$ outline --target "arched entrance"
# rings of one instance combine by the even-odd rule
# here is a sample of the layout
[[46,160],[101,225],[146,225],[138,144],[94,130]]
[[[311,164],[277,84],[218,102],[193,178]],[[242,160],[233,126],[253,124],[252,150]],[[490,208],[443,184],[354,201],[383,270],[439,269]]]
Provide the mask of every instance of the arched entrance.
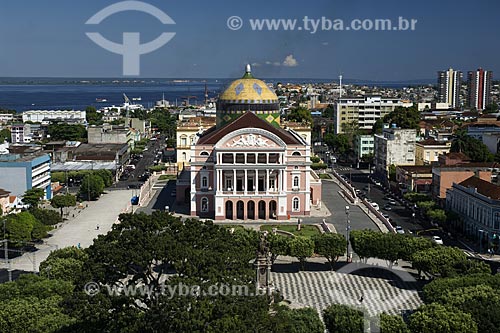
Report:
[[232,201],[226,201],[226,219],[231,220],[233,219],[233,205]]
[[238,201],[236,206],[237,208],[237,219],[243,220],[244,218],[244,202],[242,201]]
[[191,198],[190,199],[191,195],[190,195],[191,193],[190,188],[186,188],[184,192],[184,201],[185,203],[189,203]]
[[255,202],[253,201],[249,201],[247,204],[247,218],[250,219],[255,219]]
[[266,205],[265,201],[259,201],[258,208],[258,218],[261,219],[266,219]]
[[310,188],[310,201],[313,202],[314,202],[314,195],[313,188]]
[[276,201],[273,200],[269,202],[269,215],[270,219],[277,219],[277,205]]

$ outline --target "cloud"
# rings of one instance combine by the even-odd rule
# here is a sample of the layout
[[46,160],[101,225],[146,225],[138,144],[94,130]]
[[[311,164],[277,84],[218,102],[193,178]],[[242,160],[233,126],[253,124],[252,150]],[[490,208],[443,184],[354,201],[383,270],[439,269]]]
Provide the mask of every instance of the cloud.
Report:
[[298,61],[292,56],[294,55],[288,55],[283,62],[283,66],[288,67],[294,67],[298,66]]
[[281,63],[279,62],[274,62],[273,65],[276,66],[281,66]]
[[255,62],[250,65],[253,67],[259,67],[262,65],[259,63]]
[[328,46],[329,44],[329,42],[323,42],[322,45],[324,46]]

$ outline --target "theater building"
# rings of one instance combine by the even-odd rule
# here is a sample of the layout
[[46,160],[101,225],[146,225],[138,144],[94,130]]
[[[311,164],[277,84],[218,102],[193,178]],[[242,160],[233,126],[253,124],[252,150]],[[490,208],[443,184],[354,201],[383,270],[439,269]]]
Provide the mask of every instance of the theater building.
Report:
[[321,200],[321,181],[310,166],[311,148],[306,135],[293,130],[291,126],[281,127],[278,97],[263,81],[255,79],[252,75],[248,65],[244,77],[231,83],[219,98],[217,112],[217,125],[209,129],[191,146],[190,167],[185,169],[183,173],[189,173],[189,183],[178,182],[177,195],[178,201],[187,200],[190,205],[191,215],[218,220],[285,220],[291,217],[308,216],[315,205],[319,205]]

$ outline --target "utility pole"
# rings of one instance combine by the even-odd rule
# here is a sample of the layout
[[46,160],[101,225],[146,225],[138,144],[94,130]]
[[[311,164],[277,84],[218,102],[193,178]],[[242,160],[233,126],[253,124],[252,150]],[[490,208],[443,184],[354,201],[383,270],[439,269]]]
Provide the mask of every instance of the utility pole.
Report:
[[350,247],[350,240],[349,242],[350,234],[350,228],[351,228],[350,224],[349,215],[350,207],[348,206],[345,207],[345,211],[347,218],[346,225],[347,243],[347,260],[346,260],[349,264],[352,260],[351,258]]

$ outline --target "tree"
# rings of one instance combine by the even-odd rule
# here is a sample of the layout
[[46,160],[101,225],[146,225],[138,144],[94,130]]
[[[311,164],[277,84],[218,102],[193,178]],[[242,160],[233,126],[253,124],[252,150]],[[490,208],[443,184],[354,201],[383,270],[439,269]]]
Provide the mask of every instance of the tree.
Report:
[[270,233],[268,237],[269,244],[270,248],[271,258],[271,262],[274,264],[275,261],[279,255],[287,255],[290,253],[289,246],[289,242],[290,238],[289,237],[278,234],[274,234]]
[[382,134],[384,126],[384,122],[383,119],[379,118],[380,119],[377,119],[372,128],[372,133],[375,134]]
[[64,195],[58,195],[53,197],[51,201],[51,203],[52,207],[61,209],[60,210],[60,214],[62,218],[63,215],[63,208],[67,207],[71,207],[76,205],[76,198],[74,195],[70,194],[66,194]]
[[49,255],[46,260],[40,263],[40,275],[52,279],[57,279],[76,283],[82,274],[84,262],[89,258],[87,254],[84,250],[74,247],[70,247],[53,251]]
[[326,330],[320,319],[317,311],[310,308],[290,309],[284,306],[278,306],[275,310],[274,308],[275,313],[271,318],[270,322],[266,328],[266,332],[280,332],[303,333],[322,333]]
[[102,118],[103,118],[103,114],[99,112],[97,112],[96,108],[92,106],[88,106],[86,109],[86,118],[87,122],[91,125],[100,125],[103,123]]
[[345,305],[336,304],[332,304],[326,308],[323,312],[323,319],[326,327],[329,332],[335,332],[356,333],[364,331],[364,319],[363,312],[357,310]]
[[441,304],[459,309],[464,312],[470,314],[474,320],[478,325],[478,332],[499,332],[500,328],[500,293],[495,289],[487,285],[479,285],[473,286],[465,287],[450,291],[446,294],[441,296],[440,302]]
[[323,256],[327,259],[330,264],[331,268],[333,268],[333,263],[337,261],[339,257],[345,254],[347,246],[347,242],[344,236],[340,234],[324,233],[313,237],[315,254],[316,253]]
[[410,332],[406,324],[401,316],[393,316],[382,313],[380,316],[380,333],[410,333]]
[[453,152],[461,152],[465,154],[474,162],[492,162],[494,159],[494,155],[489,151],[487,146],[479,140],[470,136],[468,136],[466,132],[462,130],[457,132],[451,146],[450,151]]
[[48,133],[51,139],[56,140],[82,141],[87,141],[87,131],[84,125],[76,124],[78,125],[73,125],[62,123],[57,124],[50,124],[48,127]]
[[11,131],[9,129],[5,128],[1,130],[0,131],[0,144],[3,144],[5,141],[10,142],[11,142]]
[[47,227],[38,221],[30,212],[26,211],[15,215],[13,214],[8,216],[6,223],[6,228],[8,239],[16,245],[20,245],[24,242],[30,241],[33,239],[41,239],[47,236]]
[[453,308],[448,308],[442,305],[435,303],[428,305],[424,305],[410,316],[409,325],[408,325],[412,333],[427,333],[431,332],[450,333],[478,333],[478,328],[471,315]]
[[10,300],[18,298],[33,297],[38,299],[42,299],[56,296],[63,297],[71,296],[74,289],[73,283],[63,280],[49,279],[33,274],[21,274],[16,281],[0,284],[0,302],[4,302]]
[[305,263],[308,257],[311,257],[314,253],[314,242],[310,238],[299,236],[290,239],[289,242],[290,256],[296,257],[299,261],[301,265],[301,269],[305,269]]
[[399,106],[395,107],[394,111],[386,115],[383,119],[383,123],[390,124],[388,125],[395,124],[400,128],[405,129],[419,129],[420,115],[417,105],[413,105],[412,107],[407,108]]
[[306,108],[299,107],[294,109],[290,112],[290,113],[287,118],[289,121],[300,122],[305,122],[311,124],[313,123],[313,119],[310,111]]
[[440,209],[430,209],[432,210],[428,210],[426,214],[429,218],[432,221],[436,222],[441,225],[442,225],[446,222],[447,218],[446,213],[444,210]]
[[351,147],[348,136],[345,134],[337,134],[329,133],[325,135],[325,139],[324,139],[328,146],[332,147],[334,151],[335,152],[339,154],[344,154],[348,152]]
[[44,189],[38,188],[34,188],[27,190],[23,196],[23,200],[22,198],[23,203],[32,207],[36,208],[42,199],[45,195]]
[[426,272],[434,276],[445,277],[453,276],[457,274],[457,270],[456,267],[467,260],[467,258],[464,252],[458,248],[454,247],[441,246],[437,246],[417,252],[412,255],[412,265],[420,272]]
[[322,117],[329,118],[333,118],[335,113],[335,109],[334,109],[333,105],[329,104],[324,110],[322,114]]
[[113,183],[113,176],[111,171],[110,170],[102,169],[101,170],[97,170],[93,171],[93,174],[99,176],[103,180],[105,187],[108,187],[112,185]]
[[105,186],[104,182],[101,177],[96,175],[88,174],[83,179],[82,183],[80,187],[80,195],[84,198],[92,200],[96,200],[104,191]]
[[490,113],[498,113],[499,111],[499,107],[497,103],[495,102],[491,102],[493,103],[488,104],[483,111],[483,113],[489,114]]

